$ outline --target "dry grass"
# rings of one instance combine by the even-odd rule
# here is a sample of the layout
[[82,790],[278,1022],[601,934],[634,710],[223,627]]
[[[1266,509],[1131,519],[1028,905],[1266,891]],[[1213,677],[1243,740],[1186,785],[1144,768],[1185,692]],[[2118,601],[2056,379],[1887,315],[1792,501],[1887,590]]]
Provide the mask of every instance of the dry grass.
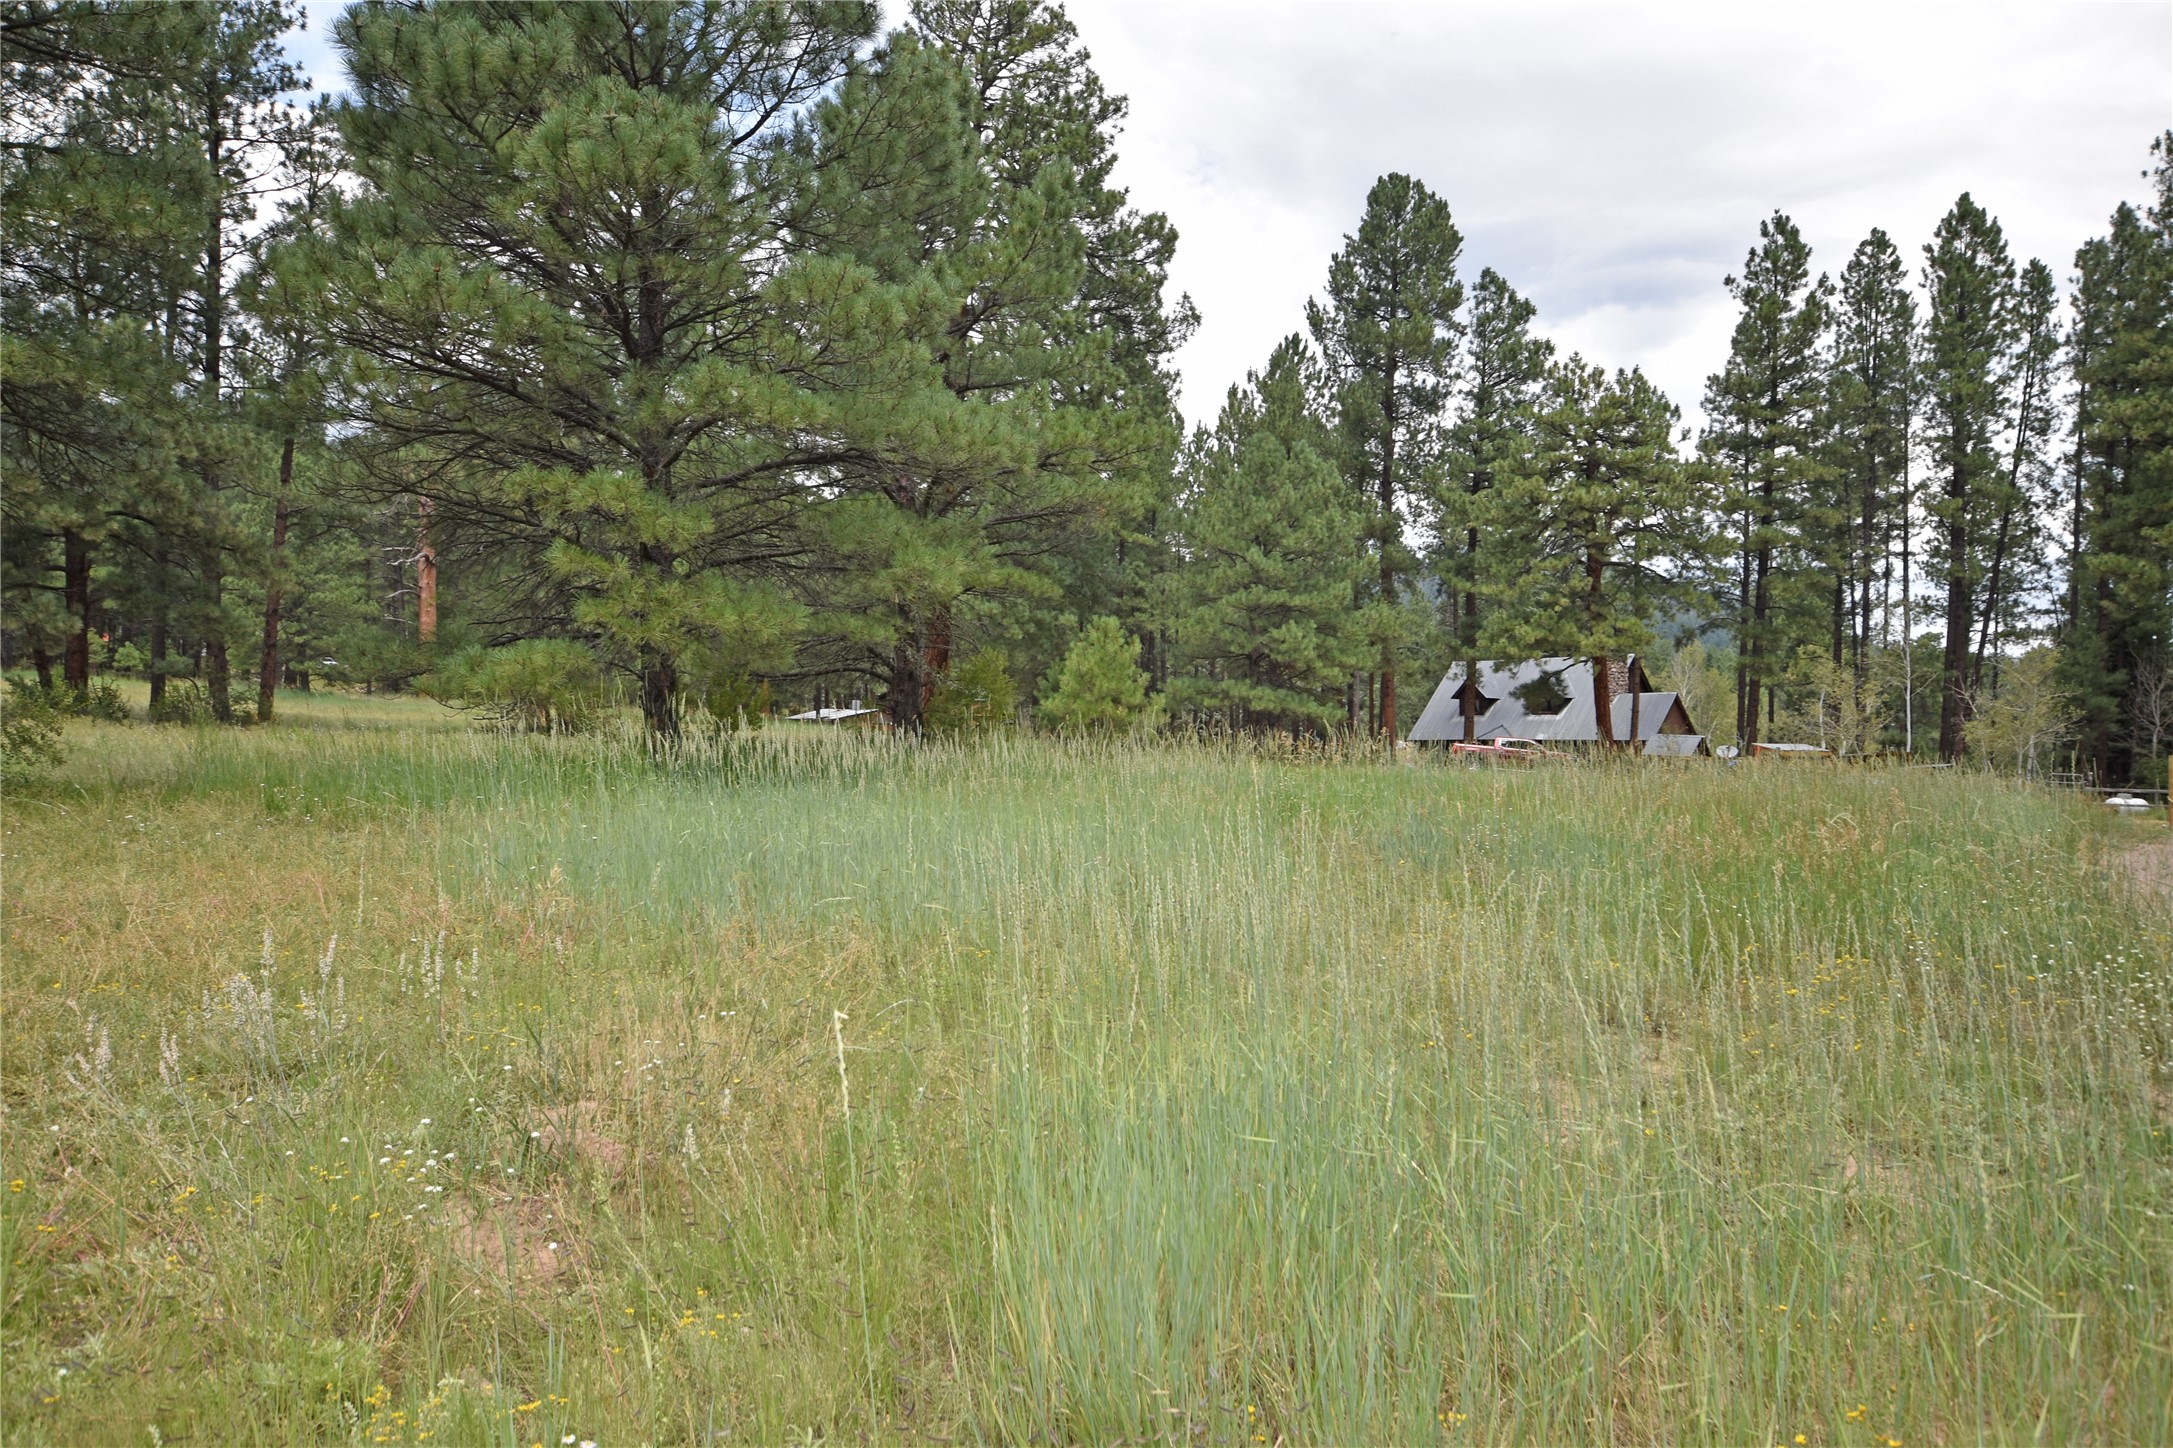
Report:
[[1608,769],[1491,773],[1188,750],[1068,750],[1029,741],[905,752],[876,739],[794,734],[695,748],[666,768],[619,742],[503,739],[414,723],[413,705],[337,699],[289,725],[228,735],[78,725],[62,781],[6,802],[1,1403],[10,1444],[125,1441],[672,1442],[825,1440],[1790,1442],[2161,1441],[2173,1433],[2173,1126],[2167,1119],[2173,905],[2109,878],[2149,829],[1994,780],[1901,773]]

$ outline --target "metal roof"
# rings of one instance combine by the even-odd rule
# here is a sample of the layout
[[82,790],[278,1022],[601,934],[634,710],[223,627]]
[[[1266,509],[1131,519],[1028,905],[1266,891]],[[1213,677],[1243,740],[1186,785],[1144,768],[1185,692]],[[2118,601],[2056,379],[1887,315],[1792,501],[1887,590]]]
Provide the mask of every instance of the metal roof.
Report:
[[[1599,738],[1593,672],[1590,660],[1552,657],[1505,666],[1488,660],[1479,662],[1478,692],[1491,702],[1482,712],[1476,732],[1477,739],[1526,738],[1547,742],[1597,742]],[[1644,691],[1637,702],[1638,735],[1648,755],[1690,755],[1703,747],[1703,735],[1661,733],[1670,714],[1682,706],[1678,695],[1670,691]],[[1457,664],[1443,677],[1408,735],[1413,742],[1455,742],[1465,737],[1458,695],[1464,684],[1465,667]],[[1558,713],[1532,714],[1516,693],[1548,679],[1568,701]],[[1628,741],[1633,701],[1626,692],[1610,700],[1614,738]]]
[[788,721],[835,722],[876,714],[878,710],[866,708],[821,708],[785,716]]

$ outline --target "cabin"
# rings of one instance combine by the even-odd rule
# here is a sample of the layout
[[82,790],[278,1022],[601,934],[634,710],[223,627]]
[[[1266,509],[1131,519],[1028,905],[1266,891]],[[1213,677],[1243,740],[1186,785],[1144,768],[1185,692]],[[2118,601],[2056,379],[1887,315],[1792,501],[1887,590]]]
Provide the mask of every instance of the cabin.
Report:
[[[1476,740],[1522,738],[1557,744],[1599,743],[1592,661],[1554,657],[1514,664],[1480,661],[1475,682],[1466,679],[1464,665],[1453,666],[1437,687],[1409,733],[1411,742],[1448,745],[1466,739],[1466,711],[1477,711]],[[1640,752],[1652,757],[1690,757],[1707,753],[1705,737],[1697,730],[1677,692],[1654,690],[1640,663],[1635,660],[1610,662],[1613,738],[1629,743],[1634,711]],[[1638,694],[1633,710],[1632,689]]]

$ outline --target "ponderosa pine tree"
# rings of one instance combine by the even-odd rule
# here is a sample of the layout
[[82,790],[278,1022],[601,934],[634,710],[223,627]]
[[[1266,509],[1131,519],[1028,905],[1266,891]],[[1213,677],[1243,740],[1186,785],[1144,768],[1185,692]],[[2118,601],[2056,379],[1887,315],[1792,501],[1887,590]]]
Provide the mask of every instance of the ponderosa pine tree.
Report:
[[1177,566],[1163,579],[1173,656],[1168,695],[1172,707],[1254,732],[1328,730],[1342,713],[1341,688],[1365,658],[1351,625],[1351,598],[1364,573],[1364,513],[1332,462],[1334,439],[1312,404],[1321,387],[1304,340],[1294,335],[1278,345],[1265,368],[1231,390],[1212,434],[1202,429],[1185,451],[1175,530]]
[[[1524,469],[1535,443],[1535,416],[1553,358],[1553,344],[1529,331],[1537,309],[1491,268],[1486,268],[1472,289],[1468,342],[1457,418],[1449,434],[1446,459],[1434,498],[1435,567],[1446,594],[1451,627],[1468,679],[1477,677],[1479,626],[1489,577],[1505,573],[1483,556],[1490,541],[1486,520],[1490,492],[1498,479]],[[1465,739],[1476,739],[1477,712],[1465,711]]]
[[1069,18],[1050,0],[920,0],[911,9],[911,28],[943,47],[966,69],[975,101],[970,112],[989,172],[1004,186],[1022,188],[1052,159],[1068,162],[1074,173],[1074,221],[1084,241],[1084,282],[1076,304],[1059,320],[1064,333],[1098,333],[1110,364],[1059,376],[1055,393],[1067,407],[1109,403],[1134,415],[1167,414],[1150,451],[1123,458],[1123,490],[1147,509],[1138,519],[1077,517],[1029,566],[1061,592],[1061,602],[1038,593],[993,598],[974,610],[979,625],[1019,633],[1043,648],[1061,646],[1074,614],[1111,613],[1141,632],[1151,673],[1167,669],[1144,611],[1153,577],[1168,561],[1157,540],[1155,514],[1168,505],[1173,453],[1182,433],[1174,415],[1175,376],[1170,357],[1198,324],[1189,297],[1169,298],[1166,280],[1178,237],[1164,213],[1136,209],[1111,177],[1128,102],[1105,87]]
[[1878,622],[1885,616],[1895,541],[1906,527],[1909,511],[1909,449],[1915,309],[1902,256],[1884,231],[1876,228],[1856,249],[1841,275],[1835,312],[1826,432],[1834,449],[1831,485],[1838,495],[1846,545],[1838,549],[1848,665],[1861,708]]
[[1039,713],[1042,724],[1068,734],[1112,735],[1127,732],[1155,719],[1160,701],[1149,694],[1150,679],[1139,666],[1141,640],[1127,633],[1116,618],[1105,616],[1092,619],[1045,681]]
[[105,544],[115,510],[129,510],[170,475],[171,458],[150,422],[176,381],[139,319],[159,288],[170,251],[146,230],[168,192],[161,166],[145,155],[140,117],[105,102],[126,75],[152,60],[156,16],[114,13],[87,5],[52,5],[10,14],[0,34],[0,108],[6,128],[0,152],[0,202],[9,244],[0,258],[0,361],[7,383],[0,391],[0,591],[9,630],[29,644],[43,685],[52,688],[52,655],[62,655],[64,683],[80,691],[90,682],[94,555]]
[[2137,758],[2137,745],[2154,732],[2141,716],[2156,713],[2156,695],[2144,696],[2173,664],[2173,130],[2154,141],[2153,195],[2146,208],[2120,204],[2106,233],[2078,250],[2070,356],[2076,386],[2068,608],[2062,641],[2061,682],[2081,713],[2081,751],[2104,781],[2134,779],[2157,763]]
[[2018,337],[2015,271],[1999,224],[1965,193],[1940,223],[1925,251],[1926,317],[1919,345],[1926,450],[1932,475],[1928,564],[1945,591],[1939,747],[1941,757],[1952,761],[1962,754],[1973,673],[1972,627],[1990,566],[1989,545],[2009,498],[2000,457],[2000,431],[2012,408],[2013,355]]
[[1501,603],[1482,620],[1483,648],[1494,658],[1582,657],[1593,661],[1599,739],[1613,744],[1611,664],[1650,646],[1652,618],[1691,599],[1697,570],[1709,557],[1711,497],[1704,468],[1679,456],[1674,435],[1680,412],[1636,369],[1610,375],[1574,356],[1550,369],[1547,392],[1536,420],[1537,444],[1530,466],[1497,482],[1489,495],[1491,525],[1502,541],[1492,555],[1495,567],[1515,576],[1499,580]]
[[1002,187],[1027,188],[1051,161],[1070,166],[1076,191],[1074,221],[1084,240],[1084,285],[1064,325],[1072,331],[1102,334],[1111,352],[1110,367],[1067,379],[1070,396],[1123,398],[1134,408],[1173,395],[1176,380],[1168,359],[1198,322],[1189,297],[1167,298],[1167,279],[1178,236],[1165,214],[1134,209],[1125,190],[1111,185],[1117,137],[1129,109],[1127,100],[1106,90],[1068,17],[1049,0],[917,0],[911,11],[912,29],[947,51],[965,70],[970,94],[968,114],[989,172]]
[[211,710],[221,721],[231,719],[225,585],[237,540],[227,506],[229,489],[272,463],[243,414],[244,382],[229,358],[251,322],[237,307],[241,247],[285,157],[312,134],[311,116],[290,99],[303,80],[280,50],[299,13],[285,0],[231,0],[154,6],[56,5],[27,8],[6,27],[9,87],[34,93],[16,118],[41,133],[14,154],[9,203],[12,261],[27,282],[27,334],[59,341],[31,373],[59,382],[72,369],[103,370],[107,378],[81,377],[78,398],[102,397],[117,414],[111,438],[156,436],[155,466],[102,463],[61,526],[61,568],[77,625],[69,646],[68,674],[87,676],[90,591],[96,541],[106,540],[133,557],[134,598],[149,610],[154,699],[163,680],[169,623],[177,621],[197,638]]
[[274,188],[265,184],[297,151],[317,144],[317,117],[291,100],[304,78],[284,57],[281,40],[300,23],[299,8],[287,0],[206,0],[172,8],[180,15],[159,80],[160,96],[171,103],[175,136],[190,159],[198,226],[186,232],[200,261],[179,303],[194,376],[195,403],[185,465],[202,483],[189,540],[197,575],[195,629],[204,652],[203,680],[212,713],[219,722],[232,722],[229,617],[223,595],[231,557],[246,541],[238,534],[227,494],[248,472],[261,476],[274,469],[273,448],[243,417],[247,382],[230,356],[248,322],[235,296],[246,273],[244,239]]
[[1744,749],[1757,741],[1763,690],[1792,654],[1781,626],[1776,585],[1813,552],[1810,528],[1823,467],[1819,447],[1825,384],[1823,344],[1831,313],[1831,286],[1826,277],[1811,278],[1809,249],[1792,219],[1778,212],[1760,226],[1760,244],[1749,253],[1741,277],[1729,276],[1725,284],[1741,309],[1725,368],[1706,381],[1707,443],[1724,465],[1728,488],[1723,505],[1737,529],[1734,618],[1738,655],[1737,730]]
[[318,532],[321,520],[306,516],[332,502],[310,481],[325,475],[322,456],[328,410],[326,394],[338,367],[317,340],[315,297],[293,292],[306,267],[282,270],[278,261],[285,251],[323,239],[339,164],[322,108],[310,118],[316,123],[290,147],[282,163],[291,194],[277,223],[250,240],[240,298],[254,322],[235,355],[249,395],[250,419],[261,436],[276,443],[278,463],[268,486],[240,485],[264,519],[256,580],[262,589],[255,717],[260,725],[274,720],[276,690],[282,673],[282,628],[301,588],[318,581],[296,566],[301,549],[290,545],[290,534],[299,527]]
[[1111,536],[1145,510],[1165,473],[1171,430],[1166,395],[1151,375],[1140,389],[1117,386],[1127,355],[1114,327],[1081,323],[1093,282],[1087,258],[1101,200],[1060,148],[1022,176],[1018,157],[990,155],[987,145],[1018,143],[1014,128],[982,123],[989,100],[961,59],[906,32],[895,36],[819,110],[808,150],[814,198],[794,223],[801,244],[864,267],[894,301],[898,328],[918,360],[866,381],[858,403],[833,408],[841,456],[827,471],[833,485],[803,520],[810,566],[801,576],[818,635],[810,663],[855,669],[880,682],[894,724],[915,732],[949,664],[963,610],[1058,595],[1042,565],[1081,536]]
[[337,242],[309,255],[329,335],[364,361],[355,383],[356,419],[411,456],[415,488],[435,500],[446,547],[486,548],[522,560],[511,576],[526,629],[583,635],[638,678],[643,715],[655,736],[676,735],[685,664],[710,652],[757,658],[793,629],[795,608],[765,574],[811,473],[836,456],[835,417],[813,397],[846,370],[885,370],[895,300],[852,264],[787,254],[779,214],[805,178],[778,148],[802,111],[842,75],[875,23],[871,4],[799,3],[392,4],[373,1],[348,10],[337,29],[355,84],[338,117],[360,192],[333,214]]
[[1399,605],[1403,581],[1413,572],[1416,560],[1406,541],[1410,506],[1423,500],[1440,465],[1463,332],[1463,287],[1456,274],[1462,239],[1445,202],[1412,177],[1391,172],[1371,187],[1360,223],[1330,263],[1325,299],[1307,303],[1308,325],[1333,380],[1344,477],[1370,508],[1368,535],[1373,567],[1370,616],[1380,621],[1375,649],[1380,682],[1379,732],[1393,742],[1399,735],[1396,690],[1401,638]]
[[2014,299],[2016,343],[2010,363],[2010,413],[2005,425],[2007,452],[1998,486],[1969,684],[1973,698],[1987,689],[1987,666],[1991,671],[1990,687],[1997,691],[2002,646],[2027,627],[2028,600],[2042,591],[2048,580],[2046,520],[2053,505],[2054,428],[2056,423],[2058,371],[2063,342],[2058,322],[2058,300],[2050,268],[2034,258],[2021,270]]

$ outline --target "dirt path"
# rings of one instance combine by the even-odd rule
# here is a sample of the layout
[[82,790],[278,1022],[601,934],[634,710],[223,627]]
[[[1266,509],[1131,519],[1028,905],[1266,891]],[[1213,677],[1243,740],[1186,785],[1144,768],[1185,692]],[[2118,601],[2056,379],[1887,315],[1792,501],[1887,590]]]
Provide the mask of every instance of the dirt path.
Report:
[[2116,871],[2142,892],[2173,898],[2173,834],[2161,841],[2130,847],[2115,858]]

